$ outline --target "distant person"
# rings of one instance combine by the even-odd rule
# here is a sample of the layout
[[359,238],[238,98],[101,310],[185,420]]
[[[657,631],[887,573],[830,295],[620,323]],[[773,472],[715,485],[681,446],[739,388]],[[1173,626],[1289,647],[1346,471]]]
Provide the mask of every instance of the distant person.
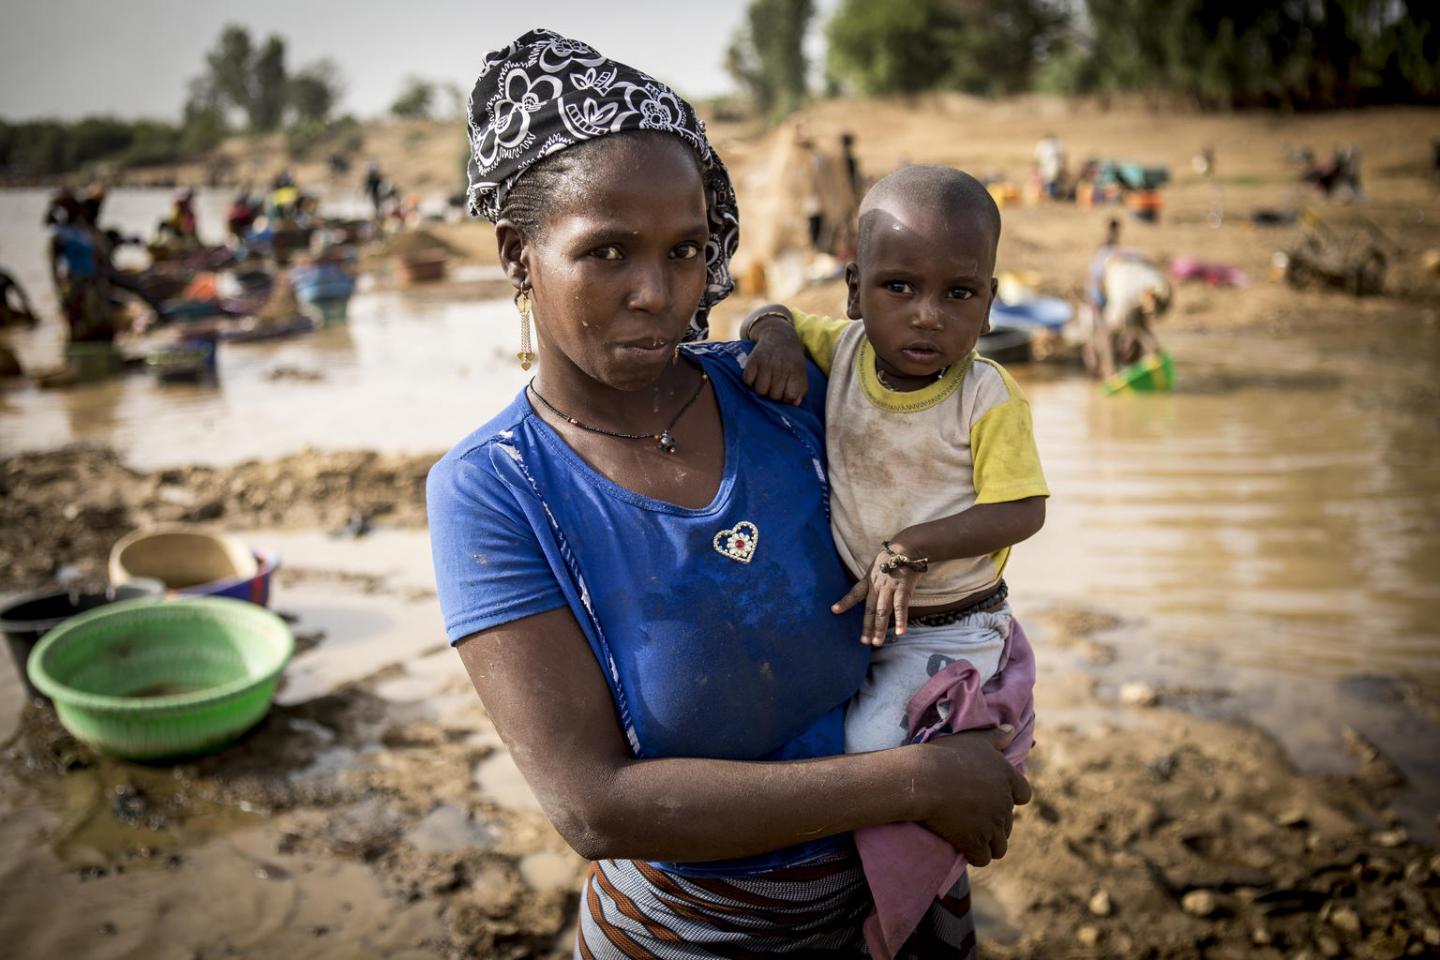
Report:
[[365,192],[371,202],[374,219],[378,221],[382,218],[383,189],[385,181],[377,161],[372,160],[367,165],[364,183]]
[[1040,176],[1047,196],[1051,199],[1060,198],[1062,187],[1062,180],[1065,170],[1065,153],[1061,141],[1052,133],[1047,133],[1035,146],[1035,158]]
[[0,268],[0,329],[12,326],[22,326],[35,327],[38,323],[38,317],[23,287],[7,272]]
[[113,342],[115,331],[109,295],[108,258],[102,249],[98,234],[79,201],[68,191],[61,191],[54,199],[46,218],[50,233],[50,262],[52,276],[72,343],[101,342]]
[[227,210],[226,218],[227,230],[234,241],[239,244],[245,241],[258,215],[258,205],[251,198],[248,191],[241,191],[233,199]]
[[1108,222],[1105,238],[1092,260],[1087,287],[1089,302],[1080,313],[1081,322],[1086,326],[1083,353],[1086,365],[1092,374],[1102,379],[1111,375],[1118,367],[1135,362],[1144,356],[1157,354],[1162,350],[1151,325],[1170,308],[1172,296],[1171,286],[1162,269],[1140,250],[1120,246],[1120,222],[1113,219]]
[[82,194],[80,200],[81,209],[90,226],[98,228],[102,210],[107,194],[106,187],[102,184],[91,184]]
[[198,222],[194,207],[194,190],[187,188],[177,193],[167,214],[157,227],[157,241],[160,246],[173,247],[184,249],[199,245],[198,234]]
[[1312,184],[1327,197],[1338,197],[1344,199],[1363,199],[1361,183],[1359,153],[1353,146],[1335,147],[1327,163],[1316,164],[1313,155],[1307,149],[1308,158],[1301,176],[1304,181]]
[[851,186],[855,202],[858,203],[864,192],[864,184],[858,161],[854,151],[855,136],[847,131],[840,134],[841,152],[847,178]]
[[821,165],[824,161],[813,141],[805,134],[797,131],[796,144],[799,150],[802,168],[802,210],[806,220],[808,241],[812,250],[820,251],[824,249],[825,228],[826,224],[821,189]]

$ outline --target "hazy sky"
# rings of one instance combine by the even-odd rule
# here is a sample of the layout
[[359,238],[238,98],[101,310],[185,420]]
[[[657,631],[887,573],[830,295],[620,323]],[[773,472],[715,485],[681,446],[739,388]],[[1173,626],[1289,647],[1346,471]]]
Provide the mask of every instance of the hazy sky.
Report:
[[723,67],[724,51],[746,5],[745,0],[605,2],[574,0],[528,0],[506,3],[466,0],[251,0],[223,3],[218,0],[5,0],[0,29],[0,116],[10,120],[46,116],[72,118],[91,113],[178,120],[188,80],[202,72],[204,56],[228,21],[246,26],[256,41],[275,31],[287,40],[287,64],[292,70],[322,56],[338,62],[347,86],[341,109],[364,117],[385,112],[409,73],[459,85],[468,92],[484,53],[537,25],[588,41],[605,55],[633,64],[696,98],[726,92],[732,85]]

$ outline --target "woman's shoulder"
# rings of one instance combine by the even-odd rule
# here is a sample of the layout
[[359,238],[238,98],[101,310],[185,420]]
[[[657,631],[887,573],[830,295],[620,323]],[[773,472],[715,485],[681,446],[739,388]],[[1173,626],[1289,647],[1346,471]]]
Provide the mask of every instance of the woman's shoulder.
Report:
[[750,341],[703,341],[682,346],[683,351],[700,363],[716,384],[717,388],[742,397],[773,416],[799,415],[812,431],[823,436],[824,409],[827,378],[811,360],[806,360],[808,387],[807,395],[798,407],[770,400],[757,394],[743,379],[743,371],[755,344]]
[[534,414],[522,391],[507,407],[455,444],[430,468],[427,479],[427,500],[432,510],[440,504],[461,497],[472,499],[477,495],[493,491],[498,482],[504,482],[503,464],[520,460],[520,446],[530,446],[531,440],[528,422]]

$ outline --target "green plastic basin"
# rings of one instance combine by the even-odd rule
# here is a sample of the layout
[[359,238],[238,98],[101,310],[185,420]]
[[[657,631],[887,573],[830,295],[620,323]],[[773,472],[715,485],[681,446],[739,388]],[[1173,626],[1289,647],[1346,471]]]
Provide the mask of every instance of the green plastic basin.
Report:
[[1101,388],[1105,394],[1112,395],[1129,390],[1140,392],[1165,392],[1173,390],[1175,379],[1175,366],[1173,356],[1166,351],[1157,355],[1148,355],[1124,368],[1102,381]]
[[47,634],[32,652],[26,669],[33,685],[52,700],[61,724],[81,741],[106,754],[129,759],[152,760],[204,753],[228,744],[262,719],[268,710],[282,670],[293,653],[293,635],[282,618],[249,602],[208,596],[159,603],[143,600],[115,603],[71,619]]

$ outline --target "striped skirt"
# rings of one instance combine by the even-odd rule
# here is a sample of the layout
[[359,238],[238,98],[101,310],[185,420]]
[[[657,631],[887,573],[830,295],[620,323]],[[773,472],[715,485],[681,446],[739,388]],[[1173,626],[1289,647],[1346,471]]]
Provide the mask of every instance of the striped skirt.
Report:
[[[737,878],[685,877],[663,871],[643,861],[611,860],[593,862],[581,893],[575,960],[730,958],[763,957],[780,954],[792,957],[866,957],[862,925],[872,906],[859,861],[852,857],[838,857],[808,865]],[[968,876],[963,876],[947,896],[938,899],[897,960],[974,960],[975,934],[971,913]]]

